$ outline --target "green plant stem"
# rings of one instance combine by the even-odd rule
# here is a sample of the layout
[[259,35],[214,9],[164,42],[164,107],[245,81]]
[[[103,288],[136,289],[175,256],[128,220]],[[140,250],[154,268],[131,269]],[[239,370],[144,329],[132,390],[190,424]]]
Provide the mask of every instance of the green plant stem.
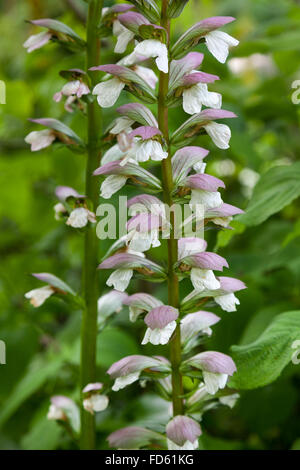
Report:
[[[169,131],[168,108],[165,103],[165,98],[167,95],[168,90],[169,74],[161,72],[159,83],[158,114],[159,127],[162,132],[168,146],[168,158],[163,161],[162,167],[163,179],[164,197],[165,203],[171,207],[173,204],[172,198],[173,180],[172,173],[171,156],[169,140]],[[180,371],[181,357],[181,349],[180,326],[178,323],[170,345],[170,355],[172,367],[172,390],[173,416],[183,414],[183,402],[182,398],[183,393],[182,378]],[[179,308],[179,281],[174,269],[174,265],[178,258],[178,250],[177,241],[174,235],[174,229],[172,227],[170,237],[167,242],[168,244],[168,304],[176,308]],[[161,21],[161,26],[167,30],[168,34],[168,40],[167,47],[169,47],[170,29],[170,22],[167,15],[168,0],[162,0]],[[174,214],[171,210],[171,224],[174,228]]]
[[[84,249],[83,282],[83,287],[85,302],[85,307],[82,318],[81,337],[81,356],[80,383],[81,391],[87,384],[95,381],[96,375],[96,351],[97,329],[97,302],[98,296],[97,273],[97,240],[95,226],[90,224],[85,232]],[[101,110],[97,103],[94,101],[87,105],[87,153],[86,176],[86,185],[85,194],[92,203],[94,212],[97,206],[99,197],[98,192],[97,181],[92,172],[99,166],[101,156],[100,153],[100,142],[102,123],[102,115]],[[99,65],[100,57],[100,41],[97,32],[97,27],[100,21],[103,0],[90,0],[89,3],[87,23],[87,41],[86,66],[92,89],[97,81],[97,75],[88,71],[91,66]],[[81,449],[95,449],[95,429],[94,416],[81,408],[81,428],[80,445]]]

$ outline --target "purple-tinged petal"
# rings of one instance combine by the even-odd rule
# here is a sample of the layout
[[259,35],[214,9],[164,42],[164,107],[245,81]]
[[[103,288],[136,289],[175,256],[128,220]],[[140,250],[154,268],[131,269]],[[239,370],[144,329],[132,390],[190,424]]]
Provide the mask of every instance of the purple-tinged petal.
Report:
[[213,209],[209,209],[205,215],[206,218],[228,217],[231,217],[239,214],[243,214],[245,212],[244,211],[236,207],[229,204],[223,203],[220,207]]
[[133,5],[123,4],[116,4],[118,5],[113,5],[109,10],[115,13],[122,13],[130,10],[134,8],[134,6]]
[[65,186],[57,186],[55,190],[55,194],[59,200],[60,200],[63,202],[69,197],[81,198],[80,199],[87,197],[86,196],[79,194],[76,190],[71,187]]
[[201,72],[196,72],[184,76],[182,80],[182,85],[184,86],[188,86],[193,85],[199,83],[212,83],[220,79],[218,76]]
[[117,109],[117,112],[122,115],[124,115],[134,120],[140,124],[153,127],[159,127],[156,119],[150,110],[144,105],[140,103],[129,103],[122,106]]
[[198,423],[189,417],[185,416],[178,415],[169,422],[166,428],[166,433],[168,438],[173,442],[179,446],[183,446],[187,441],[193,443],[195,442],[202,433],[201,429]]
[[129,426],[122,429],[116,431],[112,433],[108,436],[108,440],[110,447],[127,450],[132,450],[141,448],[146,446],[153,442],[161,441],[163,439],[161,435],[153,431],[137,426]]
[[195,253],[204,252],[207,248],[207,242],[203,239],[196,237],[185,237],[187,238],[182,238],[178,240],[178,258],[179,260],[188,256]]
[[132,207],[132,206],[137,204],[144,205],[146,209],[150,210],[152,205],[163,205],[162,201],[156,197],[152,195],[146,194],[142,194],[134,197],[128,200],[127,205],[128,208]]
[[95,71],[101,71],[107,73],[111,75],[118,76],[124,76],[124,71],[128,70],[124,67],[116,64],[105,64],[107,65],[97,66],[92,67],[88,70]]
[[188,146],[190,147],[185,147],[177,151],[172,158],[172,164],[173,178],[176,184],[179,185],[189,172],[193,166],[202,161],[209,153],[209,151],[200,147],[192,146]]
[[159,274],[164,276],[164,272],[162,267],[151,261],[141,256],[129,253],[118,253],[104,260],[98,267],[98,269],[134,269],[145,268],[150,272],[160,273]]
[[197,23],[187,30],[177,41],[172,48],[171,52],[173,57],[177,57],[182,55],[185,50],[193,46],[196,46],[203,37],[210,32],[223,26],[235,20],[236,19],[232,17],[221,16],[217,17],[213,17],[205,19]]
[[205,174],[196,174],[187,177],[185,185],[193,189],[200,189],[205,191],[216,192],[220,187],[225,189],[225,185],[223,181],[211,175]]
[[235,364],[231,357],[222,353],[213,351],[205,351],[194,356],[186,361],[185,363],[192,366],[208,372],[220,374],[226,374],[232,376],[237,369]]
[[171,140],[172,144],[177,145],[191,139],[195,134],[199,133],[200,128],[208,125],[212,121],[219,120],[217,119],[235,118],[237,117],[234,113],[226,110],[220,109],[205,109],[199,113],[194,115],[185,122],[177,129],[173,135]]
[[71,294],[72,295],[76,295],[69,285],[56,276],[50,273],[32,273],[32,276],[41,281],[46,283],[62,292],[66,292]]
[[82,391],[83,393],[96,392],[102,389],[103,388],[103,384],[99,382],[95,382],[97,383],[90,383],[84,387]]
[[111,378],[116,378],[124,376],[150,368],[161,369],[165,370],[170,369],[163,362],[152,357],[145,356],[139,355],[128,356],[123,358],[115,363],[109,368],[107,372]]
[[170,306],[164,305],[157,307],[152,310],[146,315],[144,320],[147,326],[153,330],[157,328],[162,329],[170,323],[178,318],[179,314],[177,309]]
[[229,267],[227,262],[224,258],[219,255],[215,253],[209,252],[205,252],[201,253],[197,253],[184,258],[185,259],[179,260],[182,262],[196,268],[212,270],[223,271],[223,267]]
[[241,281],[241,280],[229,277],[228,277],[220,276],[222,277],[218,277],[218,279],[221,285],[220,289],[225,292],[235,292],[246,289],[247,287],[244,282]]
[[131,138],[138,136],[139,136],[144,140],[152,139],[154,137],[158,135],[162,135],[161,131],[158,128],[149,126],[142,126],[133,130],[129,135],[130,139]]
[[124,304],[132,307],[136,307],[142,309],[146,311],[149,311],[158,306],[162,305],[162,302],[149,294],[145,293],[137,293],[127,297],[123,302]]
[[146,24],[148,25],[151,23],[141,14],[136,12],[130,11],[129,12],[122,14],[118,16],[118,19],[123,26],[137,34],[139,33],[139,27]]
[[203,60],[204,56],[202,53],[195,52],[191,52],[183,58],[179,60],[173,60],[170,65],[169,86],[169,91],[173,90],[179,86],[184,76],[189,73],[198,68],[201,64]]
[[127,223],[127,229],[128,231],[135,230],[142,233],[146,232],[150,232],[150,231],[159,229],[161,226],[161,219],[157,214],[140,213],[130,219]]
[[197,311],[199,312],[192,313],[185,316],[181,321],[181,338],[182,342],[185,342],[197,335],[200,332],[214,325],[219,322],[221,318],[210,312],[204,311]]

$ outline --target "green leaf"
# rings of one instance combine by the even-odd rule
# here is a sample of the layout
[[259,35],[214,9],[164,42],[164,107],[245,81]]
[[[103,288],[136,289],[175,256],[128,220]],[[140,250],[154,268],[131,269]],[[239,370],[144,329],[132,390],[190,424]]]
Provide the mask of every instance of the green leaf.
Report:
[[279,166],[271,169],[262,176],[255,187],[253,194],[245,214],[238,217],[238,220],[244,224],[250,226],[256,226],[268,219],[272,215],[280,211],[300,195],[300,161],[289,166]]
[[292,358],[296,351],[292,344],[296,341],[300,339],[300,310],[283,313],[277,316],[257,340],[247,345],[239,346],[232,346],[231,350],[233,359],[237,367],[237,371],[229,382],[229,386],[238,389],[253,389],[270,384],[278,378],[285,367],[291,362]]
[[222,230],[218,232],[216,245],[215,250],[216,251],[221,248],[223,248],[227,246],[235,235],[242,234],[245,230],[245,226],[240,222],[236,220],[233,220],[230,225],[233,229],[234,230]]
[[2,405],[0,415],[0,426],[18,409],[21,404],[41,387],[48,380],[57,374],[64,360],[65,359],[61,356],[47,363],[39,358],[33,361],[30,367],[23,377],[19,382],[16,387],[11,393],[6,401]]

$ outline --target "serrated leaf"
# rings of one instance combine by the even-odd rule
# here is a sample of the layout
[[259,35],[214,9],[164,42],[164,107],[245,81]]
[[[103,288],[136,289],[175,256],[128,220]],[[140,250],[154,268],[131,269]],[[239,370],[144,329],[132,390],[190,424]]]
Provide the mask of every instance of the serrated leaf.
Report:
[[248,226],[256,226],[268,219],[272,215],[280,211],[300,195],[300,161],[289,166],[279,166],[271,169],[261,176],[261,177],[254,189],[253,195],[251,199],[245,214],[239,216],[238,220]]
[[300,338],[300,310],[296,311],[286,312],[277,316],[257,340],[247,345],[231,347],[231,355],[237,366],[237,371],[229,382],[229,386],[238,389],[253,389],[267,385],[273,382],[279,377],[283,370],[292,360],[293,355],[297,352],[293,343]]

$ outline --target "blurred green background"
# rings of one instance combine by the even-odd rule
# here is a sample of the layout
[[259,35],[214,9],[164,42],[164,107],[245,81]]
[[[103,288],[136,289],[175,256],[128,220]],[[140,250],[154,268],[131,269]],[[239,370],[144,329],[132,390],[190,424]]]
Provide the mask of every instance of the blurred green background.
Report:
[[[30,272],[52,272],[80,291],[83,236],[54,219],[55,187],[62,184],[72,186],[83,193],[85,158],[58,145],[33,154],[23,140],[27,133],[38,128],[26,120],[30,117],[53,117],[62,120],[84,138],[84,116],[64,113],[63,103],[56,104],[51,97],[65,82],[59,75],[59,70],[84,66],[84,56],[71,54],[53,44],[28,55],[22,45],[28,36],[41,30],[25,23],[26,19],[50,17],[63,21],[84,37],[85,2],[79,0],[0,0],[0,79],[5,81],[7,90],[6,105],[0,105],[0,338],[7,344],[7,364],[0,367],[0,449],[69,449],[75,447],[58,424],[46,420],[50,395],[65,394],[77,400],[80,313],[53,297],[39,309],[32,308],[24,298],[24,292],[41,285],[30,276]],[[222,77],[214,88],[223,94],[223,108],[234,111],[240,118],[229,123],[233,133],[230,151],[219,150],[204,136],[197,143],[211,150],[207,171],[224,180],[227,187],[225,201],[245,209],[258,179],[273,167],[290,165],[299,161],[300,140],[299,133],[300,106],[292,103],[292,82],[300,78],[300,6],[297,0],[191,0],[181,17],[174,21],[173,34],[176,38],[188,27],[206,17],[218,15],[236,16],[237,21],[225,30],[240,40],[240,45],[232,53],[225,67],[205,52],[204,70]],[[246,281],[249,289],[239,294],[241,305],[237,312],[229,314],[215,310],[222,319],[207,347],[228,353],[230,345],[246,344],[256,339],[276,314],[300,308],[300,243],[299,200],[295,199],[259,225],[234,222],[235,232],[209,233],[210,249],[217,247],[220,254],[228,259],[230,266],[228,274]],[[206,414],[203,421],[203,448],[211,449],[300,449],[300,366],[289,365],[278,380],[267,387],[241,393],[241,398],[234,410],[220,408]],[[164,402],[151,393],[151,389],[140,390],[134,385],[112,396],[110,408],[97,415],[98,448],[106,448],[106,436],[115,429],[133,423],[148,424],[167,421],[167,408]],[[128,312],[123,311],[98,338],[99,380],[106,381],[105,371],[112,363],[125,355],[141,353],[142,324],[133,325],[128,323]],[[180,107],[171,111],[171,126],[174,130],[187,118]],[[104,63],[116,62],[111,40],[104,43]],[[141,281],[134,281],[130,287],[131,292],[148,289]],[[159,285],[152,287],[162,300],[166,300],[165,287]],[[153,258],[165,259],[165,251],[163,247],[153,252]],[[115,115],[111,108],[105,114],[106,125]],[[106,276],[104,272],[98,279],[104,291]],[[99,249],[103,254],[110,243],[104,241]],[[118,105],[132,99],[124,94]],[[182,293],[190,291],[190,285],[183,284]],[[106,1],[106,7],[114,3]]]

